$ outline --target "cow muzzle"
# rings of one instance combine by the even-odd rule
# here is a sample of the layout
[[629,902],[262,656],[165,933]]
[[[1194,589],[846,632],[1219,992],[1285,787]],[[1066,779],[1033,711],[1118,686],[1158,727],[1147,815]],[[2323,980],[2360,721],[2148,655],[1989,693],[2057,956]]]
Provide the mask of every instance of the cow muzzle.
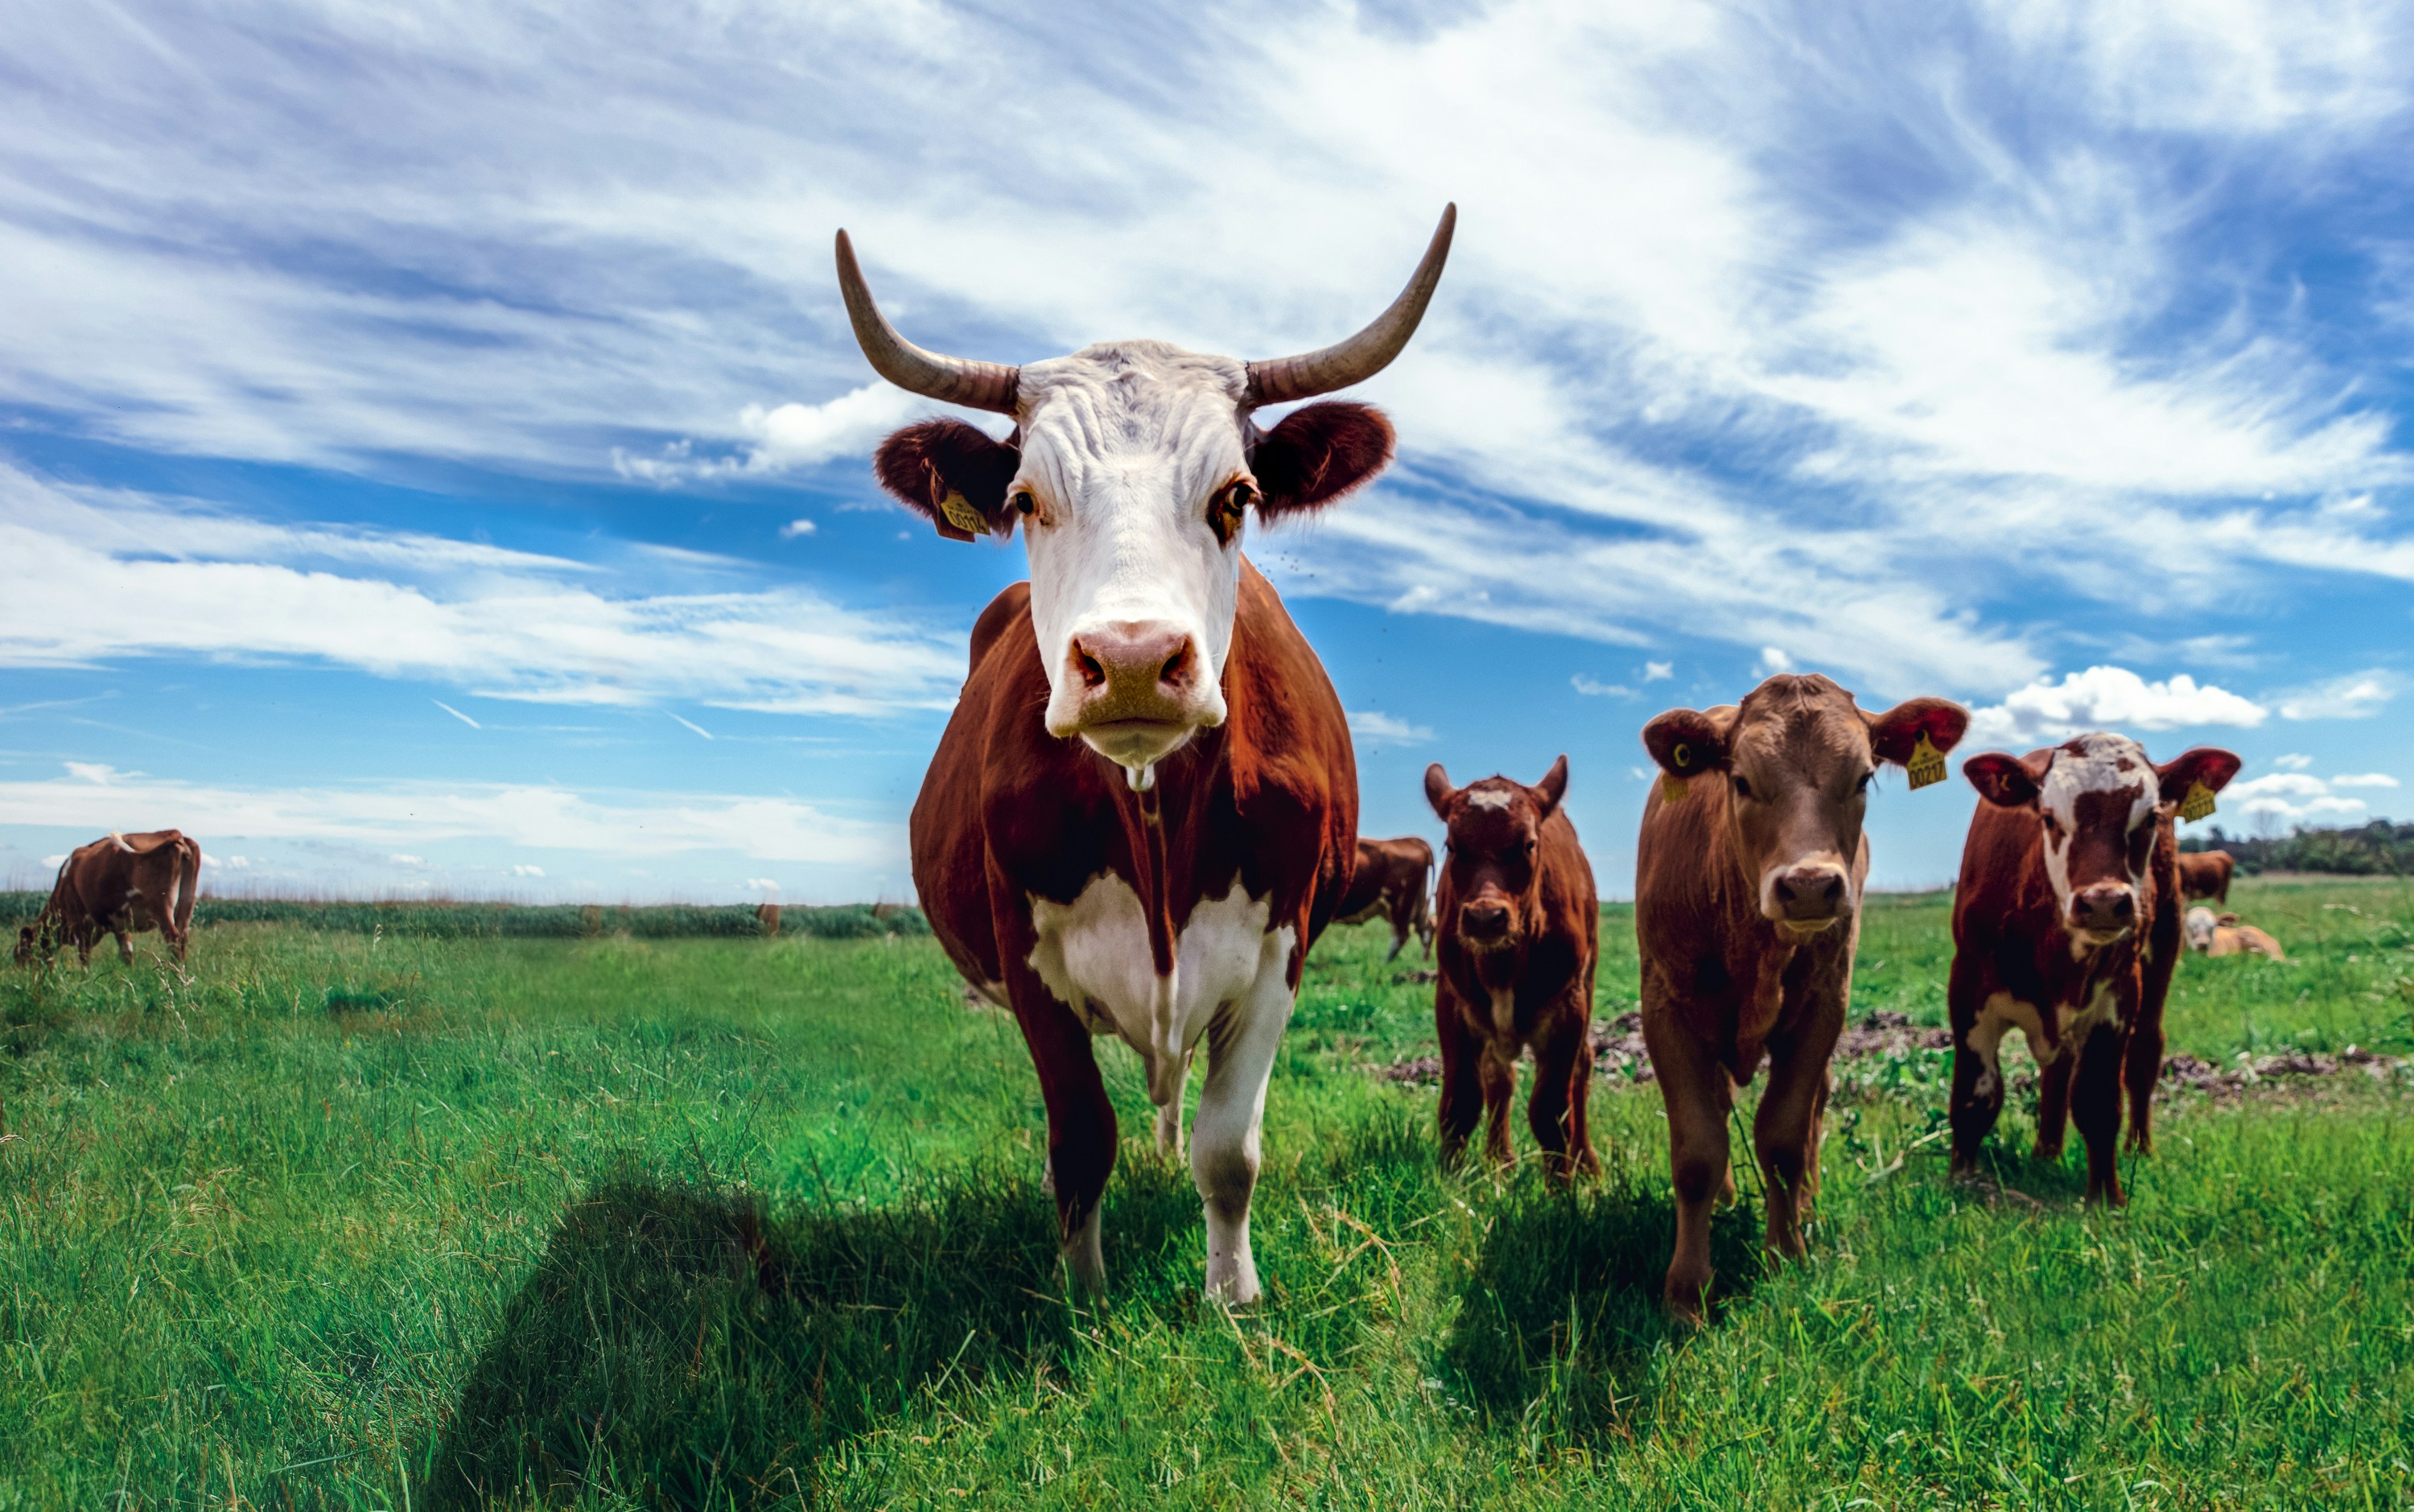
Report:
[[2065,913],[2070,931],[2092,944],[2100,946],[2114,942],[2134,929],[2137,918],[2137,896],[2135,889],[2123,883],[2092,883],[2073,892]]
[[1481,951],[1498,950],[1514,942],[1514,913],[1508,901],[1494,897],[1477,897],[1461,906],[1459,921],[1461,936],[1469,948]]
[[1149,766],[1178,749],[1196,729],[1221,725],[1227,710],[1197,635],[1169,621],[1118,621],[1086,628],[1071,635],[1051,700],[1048,726],[1053,735],[1078,736],[1107,758],[1130,769]]
[[1833,864],[1810,863],[1793,865],[1774,872],[1767,879],[1763,899],[1763,915],[1788,932],[1803,936],[1821,933],[1852,911],[1850,878],[1841,867]]

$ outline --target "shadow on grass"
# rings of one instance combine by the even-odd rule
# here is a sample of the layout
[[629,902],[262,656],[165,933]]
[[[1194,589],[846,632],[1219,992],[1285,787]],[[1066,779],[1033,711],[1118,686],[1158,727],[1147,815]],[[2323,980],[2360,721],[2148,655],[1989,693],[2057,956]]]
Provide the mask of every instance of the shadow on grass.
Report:
[[[633,1174],[608,1178],[570,1207],[473,1370],[413,1501],[424,1507],[478,1507],[497,1499],[605,1492],[661,1506],[739,1506],[814,1493],[817,1460],[830,1447],[939,1394],[1064,1358],[1082,1320],[1063,1299],[1051,1202],[1032,1179],[972,1173],[931,1180],[890,1207],[767,1221],[752,1195]],[[1129,1253],[1142,1271],[1171,1245],[1169,1225],[1199,1223],[1196,1196],[1119,1177],[1109,1197],[1110,1264]]]
[[[1473,1403],[1496,1420],[1531,1421],[1538,1411],[1570,1438],[1584,1439],[1609,1428],[1624,1404],[1646,1393],[1654,1349],[1682,1336],[1661,1309],[1660,1294],[1675,1239],[1674,1207],[1668,1190],[1621,1182],[1565,1196],[1522,1181],[1496,1205],[1488,1232],[1461,1290],[1461,1309],[1445,1347],[1445,1358],[1463,1381]],[[1759,1216],[1749,1198],[1712,1218],[1712,1258],[1717,1279],[1712,1317],[1750,1294],[1762,1273]]]

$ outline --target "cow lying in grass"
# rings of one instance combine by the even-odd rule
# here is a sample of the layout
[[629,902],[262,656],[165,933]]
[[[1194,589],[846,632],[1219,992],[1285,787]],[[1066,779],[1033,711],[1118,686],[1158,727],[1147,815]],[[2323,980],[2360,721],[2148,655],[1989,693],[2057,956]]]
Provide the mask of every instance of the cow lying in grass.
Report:
[[2151,1151],[2151,1100],[2162,1063],[2164,1006],[2183,938],[2175,826],[2179,809],[2197,787],[2214,794],[2237,773],[2241,758],[2220,748],[2198,747],[2157,768],[2127,736],[2094,732],[2018,758],[1997,752],[1973,756],[1962,770],[1982,798],[1971,824],[1954,905],[1956,952],[1947,987],[1956,1049],[1950,1108],[1955,1170],[1974,1170],[2005,1098],[1998,1047],[2011,1028],[2021,1028],[2039,1067],[2036,1160],[2060,1159],[2066,1118],[2077,1125],[2088,1150],[2088,1200],[2124,1205],[2117,1166],[2123,1084],[2129,1089],[2131,1147]]
[[187,955],[189,924],[196,898],[201,851],[197,842],[174,830],[111,835],[75,849],[62,863],[52,893],[34,924],[22,927],[15,954],[20,963],[48,958],[63,944],[73,944],[81,963],[88,965],[92,949],[103,934],[114,935],[123,963],[132,964],[131,934],[156,928],[180,962]]
[[1869,787],[1882,764],[1914,765],[1914,782],[1927,781],[1967,726],[1968,711],[1944,699],[1914,698],[1880,715],[1860,711],[1852,695],[1825,677],[1782,675],[1766,680],[1737,705],[1666,711],[1645,726],[1643,742],[1666,776],[1647,799],[1638,846],[1635,919],[1640,953],[1642,1029],[1667,1111],[1678,1227],[1663,1298],[1677,1314],[1698,1319],[1710,1278],[1708,1211],[1714,1198],[1732,1194],[1727,1122],[1736,1086],[1750,1083],[1766,1053],[1772,1068],[1753,1130],[1766,1200],[1765,1246],[1776,1257],[1803,1253],[1802,1219],[1818,1188],[1817,1154],[1833,1049],[1845,1023],[1869,846],[1861,830]]
[[1485,1154],[1498,1165],[1512,1160],[1508,1123],[1519,1055],[1530,1047],[1536,1067],[1527,1109],[1529,1128],[1555,1180],[1599,1171],[1585,1118],[1594,1059],[1589,1038],[1600,916],[1594,876],[1561,803],[1569,772],[1563,755],[1534,787],[1498,775],[1454,788],[1440,763],[1427,768],[1427,799],[1449,831],[1438,887],[1436,1022],[1441,1066],[1440,1136],[1445,1160],[1459,1159],[1480,1117],[1486,1118]]
[[2286,957],[2277,941],[2264,930],[2240,922],[2240,916],[2229,911],[2216,915],[2212,908],[2199,906],[2188,908],[2184,921],[2184,934],[2189,950],[2216,958],[2236,954],[2256,954],[2285,963]]

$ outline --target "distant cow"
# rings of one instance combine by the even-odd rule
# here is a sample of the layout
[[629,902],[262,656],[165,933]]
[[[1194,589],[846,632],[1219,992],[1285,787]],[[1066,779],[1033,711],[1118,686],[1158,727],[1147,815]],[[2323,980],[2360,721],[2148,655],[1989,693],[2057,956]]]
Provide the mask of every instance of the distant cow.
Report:
[[2226,850],[2180,852],[2177,859],[2180,894],[2183,900],[2213,899],[2225,904],[2234,870],[2234,858]]
[[767,938],[775,937],[780,934],[782,915],[780,904],[773,902],[766,902],[758,905],[754,912],[760,936]]
[[1335,923],[1355,924],[1381,915],[1389,920],[1395,939],[1386,960],[1395,960],[1413,929],[1430,960],[1435,931],[1427,900],[1435,859],[1430,846],[1421,838],[1409,836],[1387,840],[1358,839],[1356,849],[1356,872],[1351,886],[1337,907]]
[[114,935],[124,963],[133,961],[130,934],[156,928],[180,962],[186,956],[189,926],[197,892],[201,850],[197,842],[175,830],[112,835],[75,849],[62,863],[52,893],[34,925],[22,927],[15,953],[19,963],[48,956],[63,943],[74,944],[81,963],[88,964],[92,948],[103,934]]
[[2241,758],[2227,750],[2199,746],[2157,768],[2135,740],[2095,732],[2019,757],[1991,752],[1970,758],[1962,771],[1982,797],[1969,832],[1954,906],[1955,957],[1947,988],[1956,1061],[1949,1106],[1955,1170],[1973,1170],[2004,1100],[1998,1048],[2009,1029],[2020,1027],[2040,1067],[2035,1159],[2059,1160],[2066,1116],[2087,1144],[2089,1200],[2123,1205],[2117,1166],[2123,1082],[2128,1085],[2131,1147],[2151,1151],[2151,1098],[2162,1064],[2164,1008],[2183,934],[2175,831],[2177,810],[2195,786],[2215,793],[2236,774]]
[[1427,799],[1448,828],[1447,855],[1438,889],[1439,951],[1435,1013],[1442,1070],[1439,1124],[1445,1160],[1460,1156],[1481,1115],[1487,1118],[1485,1154],[1497,1164],[1512,1160],[1508,1121],[1519,1054],[1530,1047],[1536,1069],[1527,1109],[1529,1128],[1556,1180],[1600,1168],[1587,1129],[1587,1103],[1593,1068],[1590,1029],[1600,916],[1594,876],[1561,803],[1569,774],[1563,755],[1534,787],[1497,775],[1454,789],[1439,762],[1427,768]]
[[2200,905],[2187,909],[2183,929],[2189,950],[2216,958],[2236,954],[2256,954],[2285,963],[2287,958],[2276,939],[2261,929],[2241,923],[2239,915],[2226,911],[2216,915],[2213,909]]
[[1913,698],[1882,714],[1860,711],[1851,694],[1825,677],[1784,675],[1769,678],[1736,705],[1663,712],[1646,726],[1642,741],[1665,776],[1647,798],[1638,844],[1635,920],[1640,955],[1642,1029],[1667,1111],[1678,1227],[1663,1296],[1673,1311],[1697,1318],[1710,1277],[1708,1210],[1714,1199],[1733,1192],[1727,1125],[1736,1087],[1749,1084],[1766,1053],[1771,1076],[1755,1118],[1754,1139],[1766,1198],[1765,1246],[1778,1257],[1802,1254],[1801,1219],[1818,1190],[1817,1160],[1832,1051],[1845,1023],[1869,846],[1862,831],[1868,788],[1883,763],[1934,769],[1965,730],[1968,711],[1941,698]]

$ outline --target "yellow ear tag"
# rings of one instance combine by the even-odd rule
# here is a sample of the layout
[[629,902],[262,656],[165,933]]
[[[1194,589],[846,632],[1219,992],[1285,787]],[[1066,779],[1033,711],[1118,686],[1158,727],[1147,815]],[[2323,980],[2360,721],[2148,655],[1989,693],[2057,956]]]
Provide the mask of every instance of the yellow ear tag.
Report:
[[[1661,794],[1664,803],[1676,803],[1683,801],[1689,789],[1687,778],[1678,776],[1676,772],[1663,771],[1661,781]],[[1689,746],[1680,742],[1672,748],[1669,758],[1678,769],[1690,765],[1691,755]]]
[[2216,807],[2214,792],[2200,782],[2192,784],[2180,807],[2179,814],[2183,821],[2195,822],[2212,815]]
[[1928,733],[1923,731],[1906,765],[1910,788],[1915,790],[1944,780],[1946,774],[1945,755],[1934,746]]
[[961,490],[951,490],[939,502],[938,508],[944,519],[969,537],[987,533],[989,524],[971,505]]

